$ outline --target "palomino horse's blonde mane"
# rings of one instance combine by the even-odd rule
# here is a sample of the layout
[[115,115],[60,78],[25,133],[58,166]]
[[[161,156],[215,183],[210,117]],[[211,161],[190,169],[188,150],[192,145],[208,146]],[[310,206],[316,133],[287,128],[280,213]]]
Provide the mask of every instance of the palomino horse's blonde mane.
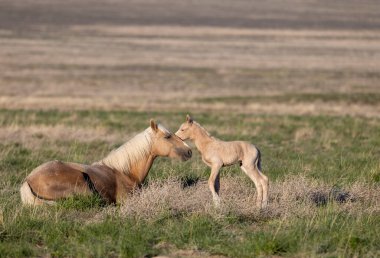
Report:
[[[118,148],[110,152],[106,157],[99,161],[93,164],[103,164],[113,169],[115,169],[125,174],[129,174],[132,164],[134,164],[150,155],[153,142],[153,131],[150,127],[145,130],[128,141]],[[166,134],[171,134],[166,128],[159,124],[157,128]]]

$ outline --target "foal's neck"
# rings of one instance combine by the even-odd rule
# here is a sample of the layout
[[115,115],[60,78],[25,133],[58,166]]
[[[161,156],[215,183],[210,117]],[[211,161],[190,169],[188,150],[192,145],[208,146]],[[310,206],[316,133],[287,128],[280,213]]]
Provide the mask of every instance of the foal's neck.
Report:
[[214,140],[213,138],[204,128],[197,124],[197,128],[196,128],[194,137],[193,139],[194,143],[199,151],[202,153],[203,153],[204,148],[211,142]]

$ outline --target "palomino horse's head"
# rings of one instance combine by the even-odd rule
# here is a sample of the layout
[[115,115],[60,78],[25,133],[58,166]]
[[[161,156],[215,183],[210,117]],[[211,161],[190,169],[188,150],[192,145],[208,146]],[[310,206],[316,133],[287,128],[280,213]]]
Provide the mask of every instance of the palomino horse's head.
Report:
[[152,120],[150,122],[150,126],[152,130],[154,135],[153,140],[152,152],[157,156],[161,156],[180,159],[185,161],[191,158],[192,154],[191,148],[177,136],[169,131],[161,125],[157,124]]
[[181,125],[179,129],[175,134],[176,135],[182,140],[184,141],[188,139],[192,139],[193,135],[193,128],[194,128],[193,124],[193,120],[188,114],[186,117],[186,121]]

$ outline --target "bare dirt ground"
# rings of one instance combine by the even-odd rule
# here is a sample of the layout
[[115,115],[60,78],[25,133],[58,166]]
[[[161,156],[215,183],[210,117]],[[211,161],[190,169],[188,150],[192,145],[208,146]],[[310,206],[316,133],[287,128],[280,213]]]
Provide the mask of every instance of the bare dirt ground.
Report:
[[90,108],[105,109],[170,110],[193,111],[197,110],[228,111],[250,113],[355,115],[375,117],[380,116],[380,103],[349,104],[344,101],[324,103],[309,101],[279,103],[269,98],[265,103],[252,101],[247,103],[216,101],[201,101],[202,98],[275,96],[285,94],[313,93],[354,95],[360,93],[380,94],[380,4],[376,1],[211,1],[96,1],[26,1],[22,3],[7,0],[0,2],[0,108],[48,109],[86,109]]

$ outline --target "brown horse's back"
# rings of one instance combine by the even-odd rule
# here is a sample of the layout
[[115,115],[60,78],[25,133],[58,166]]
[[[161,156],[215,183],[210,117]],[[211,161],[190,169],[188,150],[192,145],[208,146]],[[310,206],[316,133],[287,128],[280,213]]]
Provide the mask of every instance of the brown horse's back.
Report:
[[30,189],[30,193],[39,200],[50,201],[60,199],[75,195],[83,195],[98,194],[108,202],[113,203],[117,201],[118,197],[125,194],[134,187],[133,185],[127,177],[119,173],[104,165],[94,165],[90,166],[76,163],[69,163],[58,161],[50,161],[38,167],[25,179]]
[[25,179],[31,189],[31,192],[40,199],[47,200],[54,200],[67,197],[75,194],[86,195],[92,194],[90,190],[83,174],[86,168],[85,165],[74,163],[66,163],[59,161],[50,161],[39,166]]

